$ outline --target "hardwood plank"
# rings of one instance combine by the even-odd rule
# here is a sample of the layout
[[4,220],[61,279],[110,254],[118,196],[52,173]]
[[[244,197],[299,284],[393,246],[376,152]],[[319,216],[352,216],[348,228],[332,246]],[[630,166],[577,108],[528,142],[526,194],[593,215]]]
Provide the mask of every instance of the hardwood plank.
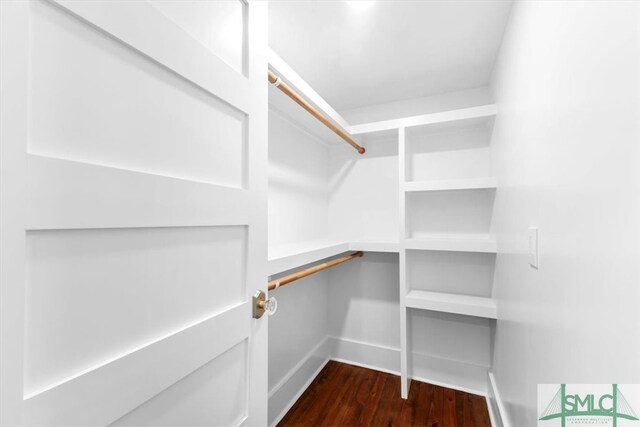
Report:
[[433,389],[432,399],[429,404],[430,408],[429,415],[429,424],[435,427],[439,427],[444,425],[443,401],[445,388],[433,385],[429,386]]
[[346,414],[354,407],[357,406],[355,402],[356,395],[360,386],[366,379],[366,370],[360,368],[352,371],[349,381],[346,381],[342,384],[340,393],[335,395],[335,398],[332,405],[328,410],[325,415],[323,424],[330,425],[341,425],[341,419],[345,418],[349,419]]
[[402,426],[412,426],[416,424],[417,402],[421,383],[412,381],[410,385],[409,391],[408,398],[402,402],[401,410],[399,418],[399,424]]
[[456,425],[461,426],[465,426],[464,419],[465,409],[468,409],[467,397],[467,393],[455,390],[455,403]]
[[472,425],[474,412],[473,414],[473,402],[471,398],[467,393],[464,397],[465,401],[465,408],[463,421],[463,425]]
[[382,397],[382,393],[386,379],[385,374],[378,371],[372,371],[376,373],[373,385],[370,391],[370,395],[366,405],[364,407],[360,417],[357,421],[357,425],[372,425],[376,410]]
[[409,397],[415,396],[414,405],[415,403],[414,423],[418,425],[429,425],[429,403],[432,402],[433,390],[433,385],[415,381],[411,381],[411,384],[409,392]]
[[393,425],[394,420],[396,420],[399,414],[402,403],[402,399],[397,399],[400,395],[400,377],[387,374],[382,395],[371,426],[386,426]]
[[336,425],[344,425],[355,420],[359,419],[368,403],[371,398],[371,391],[375,384],[375,381],[378,375],[376,371],[363,368],[361,377],[355,386],[350,398],[340,410],[338,415],[335,420]]
[[400,380],[398,376],[333,361],[330,361],[323,369],[312,383],[278,425],[283,427],[294,426],[392,426],[461,427],[490,427],[489,415],[484,397],[416,381],[411,382],[408,399],[404,400],[400,398]]
[[345,397],[355,380],[355,378],[358,374],[358,369],[350,369],[348,367],[341,364],[340,369],[343,373],[343,375],[337,378],[336,381],[332,382],[333,385],[331,393],[326,400],[325,405],[323,405],[322,410],[318,412],[313,421],[313,425],[332,425],[332,419],[335,415],[336,411],[340,408]]
[[470,425],[481,427],[491,427],[491,423],[487,408],[487,403],[484,397],[469,394],[468,398],[469,398],[472,407],[469,426]]
[[309,414],[313,414],[315,410],[314,406],[321,405],[323,401],[321,397],[325,389],[331,389],[331,380],[337,380],[340,376],[339,370],[340,365],[334,362],[330,361],[321,371],[309,387],[296,403],[283,418],[280,423],[286,425],[305,425],[304,420],[310,418]]
[[458,425],[456,421],[456,413],[455,390],[447,388],[443,388],[443,412],[444,418],[443,423],[444,427],[457,427]]

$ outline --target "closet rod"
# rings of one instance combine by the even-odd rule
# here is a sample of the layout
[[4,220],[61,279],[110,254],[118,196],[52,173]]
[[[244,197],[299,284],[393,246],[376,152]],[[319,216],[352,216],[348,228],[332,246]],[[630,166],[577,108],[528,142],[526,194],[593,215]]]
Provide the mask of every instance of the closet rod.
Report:
[[356,143],[348,134],[319,111],[295,91],[291,88],[270,70],[268,70],[268,78],[269,82],[278,88],[312,115],[335,133],[352,146],[361,154],[365,153],[365,148]]
[[269,291],[285,285],[297,280],[318,272],[332,267],[351,260],[363,256],[363,251],[359,251],[352,254],[340,257],[323,263],[277,279],[273,280],[268,283],[268,289]]

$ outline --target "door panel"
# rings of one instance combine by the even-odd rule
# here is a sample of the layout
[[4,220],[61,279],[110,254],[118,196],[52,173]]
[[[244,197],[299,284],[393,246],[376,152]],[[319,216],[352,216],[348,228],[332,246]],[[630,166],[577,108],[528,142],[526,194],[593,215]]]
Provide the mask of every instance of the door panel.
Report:
[[251,297],[257,289],[266,290],[266,116],[267,112],[266,7],[264,2],[47,1],[35,0],[27,2],[2,2],[2,178],[0,192],[3,204],[1,265],[2,383],[0,422],[4,425],[98,426],[103,425],[266,425],[267,318],[252,320]]
[[183,0],[151,0],[152,4],[159,9],[188,33],[239,72],[246,73],[246,38],[245,34],[246,28],[245,22],[246,6],[242,1],[236,0],[217,1]]
[[160,425],[201,426],[228,426],[235,425],[246,416],[247,410],[247,342],[243,341],[189,375],[115,422],[112,426],[156,426]]
[[61,9],[49,4],[33,2],[30,132],[29,152],[52,157],[200,181],[240,188],[244,186],[245,164],[246,114],[231,106],[177,74]]
[[[251,316],[250,303],[244,303],[220,314],[216,313],[209,318],[181,330],[150,344],[145,343],[139,348],[112,360],[107,360],[61,383],[25,396],[25,425],[80,426],[106,425],[113,422],[204,365],[246,338],[250,332],[246,318]],[[228,330],[233,330],[235,334],[229,334]]]
[[250,192],[228,187],[115,168],[106,167],[36,155],[27,155],[27,228],[32,230],[41,229],[58,229],[91,228],[218,225],[240,225],[248,223],[252,196]]
[[[59,0],[54,3],[61,6],[81,20],[88,22],[95,28],[127,45],[238,109],[245,112],[249,111],[255,98],[249,96],[250,86],[256,73],[262,74],[258,69],[251,73],[250,80],[229,65],[148,1],[124,1],[114,2],[103,0],[82,1],[66,0]],[[257,61],[264,62],[266,68],[266,59],[257,59],[265,54],[259,46],[266,42],[266,23],[258,22],[265,19],[260,15],[265,13],[266,4],[249,2],[251,11],[245,14],[248,30],[245,35],[252,49],[245,48],[251,70],[257,65]]]
[[146,342],[151,342],[215,313],[244,302],[245,228],[238,227],[181,227],[30,231],[27,235],[27,273],[25,307],[25,391],[27,395],[76,375],[106,360],[115,359]]

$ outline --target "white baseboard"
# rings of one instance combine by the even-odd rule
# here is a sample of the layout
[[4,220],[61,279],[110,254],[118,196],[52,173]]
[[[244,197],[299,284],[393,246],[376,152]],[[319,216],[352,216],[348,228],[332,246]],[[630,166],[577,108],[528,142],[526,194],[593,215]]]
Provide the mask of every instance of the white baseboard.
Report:
[[[426,382],[436,385],[483,396],[487,396],[487,367],[475,365],[453,360],[440,358],[429,355],[414,353],[412,357],[412,378],[418,381]],[[347,339],[335,337],[329,337],[329,357],[333,360],[393,374],[400,375],[400,349]]]
[[329,357],[333,360],[397,375],[399,375],[400,369],[400,350],[396,348],[379,345],[359,341],[329,336]]
[[[273,427],[278,424],[324,367],[329,360],[329,347],[328,339],[326,338],[315,347],[299,362],[269,391],[268,398],[268,403],[269,425]],[[272,413],[277,415],[272,418]]]
[[487,375],[488,388],[487,399],[487,403],[492,426],[495,427],[510,427],[510,423],[508,421],[505,408],[499,392],[495,378],[492,372],[488,372]]

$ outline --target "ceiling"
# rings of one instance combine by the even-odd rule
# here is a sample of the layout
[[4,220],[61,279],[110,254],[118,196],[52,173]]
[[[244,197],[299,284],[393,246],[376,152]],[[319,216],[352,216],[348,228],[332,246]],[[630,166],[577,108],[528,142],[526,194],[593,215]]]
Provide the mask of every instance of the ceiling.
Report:
[[488,84],[511,6],[511,0],[456,0],[390,1],[336,1],[322,0],[293,1],[271,0],[269,8],[269,45],[278,54],[329,103],[338,111],[484,86]]

